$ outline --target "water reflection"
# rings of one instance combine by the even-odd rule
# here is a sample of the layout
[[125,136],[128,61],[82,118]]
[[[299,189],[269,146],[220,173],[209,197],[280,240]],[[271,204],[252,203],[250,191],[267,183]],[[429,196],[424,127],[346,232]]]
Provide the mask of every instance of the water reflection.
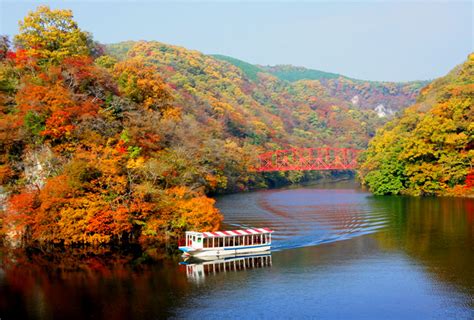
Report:
[[115,252],[106,250],[100,254],[78,249],[64,252],[53,251],[47,252],[16,250],[18,251],[2,251],[0,269],[0,318],[5,319],[82,319],[87,318],[110,319],[127,319],[146,318],[150,315],[170,316],[171,307],[181,301],[181,297],[190,289],[185,274],[176,268],[179,260],[178,256],[168,256],[166,252],[158,251],[151,255],[140,251],[128,252]]
[[369,199],[373,208],[383,208],[387,211],[388,227],[373,236],[384,250],[395,251],[401,251],[423,265],[425,269],[439,281],[446,284],[454,285],[457,289],[471,297],[469,303],[473,308],[474,286],[474,199],[438,198],[425,198],[393,197],[387,198],[373,197]]
[[271,267],[272,263],[272,258],[270,253],[258,255],[241,256],[227,257],[208,261],[200,260],[195,260],[191,259],[183,262],[180,264],[185,267],[188,279],[196,283],[200,283],[204,281],[206,277],[214,276],[218,273],[222,273],[244,271],[251,269],[264,268]]

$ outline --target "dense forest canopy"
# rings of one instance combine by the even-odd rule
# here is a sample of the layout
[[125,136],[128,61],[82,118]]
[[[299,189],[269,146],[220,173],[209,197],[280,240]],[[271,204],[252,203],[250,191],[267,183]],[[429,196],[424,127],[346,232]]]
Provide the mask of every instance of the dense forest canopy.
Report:
[[[31,244],[89,244],[166,241],[181,229],[215,230],[222,219],[212,200],[205,195],[206,191],[225,187],[227,166],[246,166],[242,160],[233,165],[235,154],[242,155],[241,146],[230,140],[217,141],[213,136],[215,128],[200,126],[196,120],[182,113],[171,88],[166,84],[153,67],[138,58],[120,62],[103,55],[101,46],[92,41],[89,34],[81,30],[73,20],[70,10],[51,10],[47,7],[39,7],[37,11],[29,14],[20,25],[20,32],[15,38],[15,50],[9,48],[8,39],[3,38],[4,51],[1,56],[0,108],[0,178],[2,185],[2,195],[9,195],[2,216],[2,232],[11,240]],[[217,143],[222,150],[223,158],[214,153]]]
[[258,73],[265,73],[274,76],[283,81],[294,82],[302,81],[305,82],[311,82],[323,89],[320,95],[337,99],[344,103],[348,103],[359,108],[376,110],[379,115],[383,117],[392,115],[415,102],[417,96],[422,87],[428,84],[430,81],[415,81],[398,83],[394,82],[368,81],[354,79],[338,74],[288,65],[264,66],[253,65],[231,57],[220,55],[213,55],[213,57],[226,61],[240,68],[248,78],[258,82]]
[[[258,74],[258,82],[252,81],[241,68],[195,51],[158,42],[140,41],[107,46],[107,51],[120,59],[140,58],[146,63],[155,67],[160,75],[173,89],[183,109],[188,113],[194,114],[203,120],[205,116],[207,122],[218,122],[218,127],[224,129],[229,136],[236,137],[263,150],[295,146],[315,147],[329,145],[338,145],[342,147],[365,147],[369,139],[375,132],[375,128],[383,122],[373,110],[361,110],[351,104],[327,95],[324,88],[318,82],[306,81],[290,84],[269,74]],[[123,53],[121,57],[114,52]]]
[[1,226],[0,235],[12,243],[33,244],[89,245],[135,243],[147,244],[167,242],[190,229],[204,231],[217,230],[222,218],[209,194],[240,191],[321,176],[321,173],[299,172],[260,174],[251,170],[259,153],[283,148],[327,146],[365,148],[377,130],[386,120],[375,107],[389,101],[400,108],[409,104],[420,88],[419,84],[382,84],[357,81],[343,77],[319,79],[305,78],[289,81],[265,67],[256,66],[234,59],[205,55],[199,52],[154,41],[126,42],[104,46],[94,41],[91,34],[79,28],[70,10],[53,10],[43,6],[25,16],[12,45],[6,36],[0,40],[0,187]]
[[359,172],[363,182],[376,194],[444,195],[474,195],[474,54],[471,54],[466,62],[456,68],[443,78],[438,79],[422,90],[417,103],[405,110],[402,115],[389,122],[381,129],[370,143]]

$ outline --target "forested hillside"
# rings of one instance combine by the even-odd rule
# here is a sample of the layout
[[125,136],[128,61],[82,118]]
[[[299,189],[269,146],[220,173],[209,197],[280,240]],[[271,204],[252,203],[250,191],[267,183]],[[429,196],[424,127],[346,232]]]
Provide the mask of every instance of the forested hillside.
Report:
[[417,103],[405,110],[401,116],[386,124],[377,134],[370,144],[360,170],[362,181],[376,194],[446,195],[474,195],[474,54],[471,54],[465,63],[457,67],[446,76],[435,81],[423,89]]
[[109,57],[103,55],[102,47],[91,40],[91,36],[76,25],[69,10],[51,10],[47,7],[39,7],[37,11],[29,14],[20,24],[20,32],[15,38],[15,47],[11,48],[7,38],[2,38],[0,61],[0,176],[2,196],[7,197],[1,216],[1,233],[12,243],[27,245],[59,244],[66,245],[87,245],[166,242],[185,229],[214,230],[220,225],[221,217],[212,200],[204,194],[216,188],[226,188],[227,180],[223,172],[242,172],[247,163],[245,147],[232,140],[218,139],[221,135],[217,126],[200,125],[182,109],[171,87],[157,74],[155,69],[138,58],[118,63]]
[[259,150],[285,148],[293,146],[307,147],[332,146],[364,148],[375,132],[375,128],[383,122],[374,111],[360,109],[346,102],[327,95],[325,88],[318,83],[310,80],[297,82],[292,84],[266,73],[257,73],[258,82],[248,77],[250,66],[239,63],[239,67],[199,52],[157,42],[140,41],[117,44],[108,46],[106,51],[120,59],[139,58],[155,68],[172,89],[180,105],[186,113],[195,115],[199,122],[206,121],[207,127],[212,123],[224,130],[227,135],[252,145]]
[[340,103],[346,103],[362,109],[368,109],[375,110],[380,117],[389,117],[408,106],[414,103],[420,90],[430,82],[428,81],[396,82],[367,81],[354,79],[338,74],[288,65],[264,66],[253,65],[237,59],[220,55],[214,55],[214,57],[229,62],[242,69],[249,78],[257,82],[257,73],[263,73],[270,74],[275,76],[281,80],[295,83],[299,81],[308,82],[313,82],[324,90],[318,94],[340,100]]

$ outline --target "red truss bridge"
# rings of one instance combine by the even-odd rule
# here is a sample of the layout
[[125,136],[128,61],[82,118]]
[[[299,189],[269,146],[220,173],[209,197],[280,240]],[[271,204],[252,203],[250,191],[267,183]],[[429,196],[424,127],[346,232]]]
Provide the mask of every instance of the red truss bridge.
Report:
[[278,150],[265,153],[258,156],[260,162],[253,170],[260,172],[272,171],[313,170],[354,170],[357,166],[357,159],[359,154],[362,150],[347,148],[333,148],[328,147],[324,148],[297,148],[285,150]]

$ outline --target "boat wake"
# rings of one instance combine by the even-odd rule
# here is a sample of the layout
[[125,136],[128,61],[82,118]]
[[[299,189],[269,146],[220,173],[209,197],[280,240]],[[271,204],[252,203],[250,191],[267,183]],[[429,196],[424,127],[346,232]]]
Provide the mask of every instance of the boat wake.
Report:
[[218,205],[225,217],[225,223],[233,228],[262,227],[268,227],[274,230],[272,249],[274,251],[318,245],[341,241],[376,232],[385,227],[388,223],[386,211],[381,210],[377,211],[371,202],[369,194],[350,189],[335,190],[321,189],[297,189],[293,190],[266,191],[243,195],[239,194],[228,196],[218,201]]

